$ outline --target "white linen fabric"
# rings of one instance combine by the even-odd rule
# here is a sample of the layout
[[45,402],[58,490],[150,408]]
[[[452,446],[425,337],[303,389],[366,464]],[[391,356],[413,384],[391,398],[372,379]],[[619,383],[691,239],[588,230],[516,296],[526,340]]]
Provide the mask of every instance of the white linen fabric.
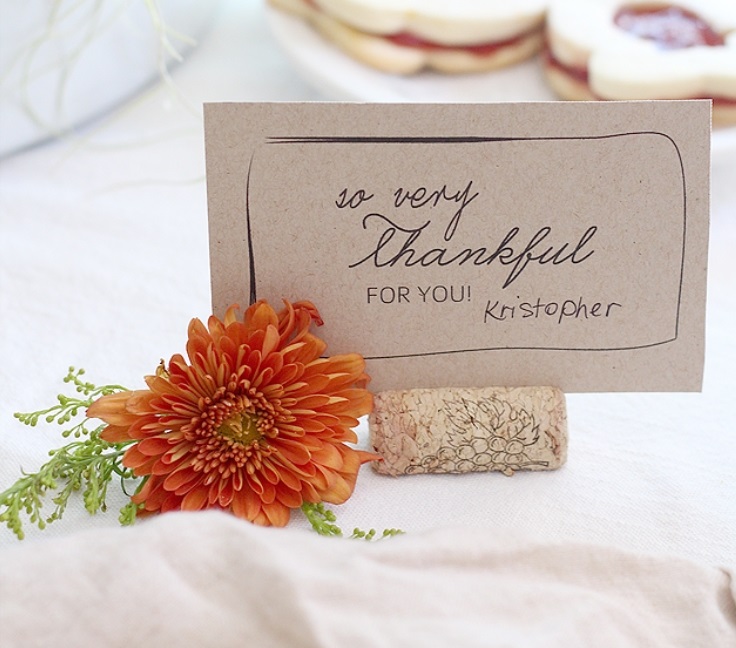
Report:
[[313,648],[434,646],[556,648],[680,647],[725,648],[736,645],[736,591],[731,573],[676,558],[633,554],[601,546],[531,543],[494,536],[492,531],[447,529],[386,539],[376,542],[321,537],[298,530],[259,528],[220,512],[168,514],[126,530],[95,530],[58,540],[41,551],[33,544],[6,551],[0,591],[0,637],[5,648],[44,646],[159,646]]
[[[733,432],[736,353],[736,151],[713,166],[705,383],[699,394],[568,394],[570,449],[567,466],[550,473],[444,475],[386,478],[363,466],[353,498],[335,509],[344,528],[401,527],[407,535],[371,545],[316,537],[298,512],[286,530],[263,530],[223,515],[166,515],[130,529],[118,529],[116,510],[125,500],[112,484],[108,513],[90,517],[75,497],[62,519],[41,532],[26,524],[27,539],[21,544],[0,526],[0,646],[75,646],[177,645],[334,646],[685,646],[713,648],[735,647],[733,593],[729,578],[736,561],[736,436]],[[0,162],[0,490],[10,486],[24,470],[33,472],[62,441],[55,426],[23,427],[11,414],[51,405],[69,364],[85,367],[90,381],[139,388],[161,359],[183,351],[189,318],[206,318],[210,310],[206,197],[200,112],[185,107],[218,100],[315,100],[321,97],[301,81],[269,35],[260,1],[227,0],[212,31],[174,76],[175,89],[158,86],[107,121],[76,137]],[[365,422],[359,430],[361,447],[367,445]]]

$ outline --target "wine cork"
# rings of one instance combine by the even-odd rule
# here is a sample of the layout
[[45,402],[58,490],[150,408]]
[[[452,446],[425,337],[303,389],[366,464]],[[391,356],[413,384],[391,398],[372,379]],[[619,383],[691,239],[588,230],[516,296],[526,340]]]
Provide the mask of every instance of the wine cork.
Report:
[[369,418],[370,441],[374,449],[384,460],[372,463],[378,473],[394,476],[430,473],[455,473],[499,471],[509,476],[519,470],[553,470],[565,463],[567,452],[567,420],[564,392],[554,387],[490,387],[477,389],[462,388],[422,389],[380,392],[374,395],[374,409]]

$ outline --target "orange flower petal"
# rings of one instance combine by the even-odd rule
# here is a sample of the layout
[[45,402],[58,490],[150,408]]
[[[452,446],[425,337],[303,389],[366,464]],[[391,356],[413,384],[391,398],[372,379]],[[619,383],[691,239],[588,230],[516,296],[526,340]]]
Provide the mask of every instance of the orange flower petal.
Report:
[[189,491],[181,500],[181,510],[194,511],[204,509],[207,502],[207,491],[201,488],[196,488]]
[[289,508],[298,508],[303,504],[303,499],[300,492],[285,487],[277,488],[276,498],[278,502]]
[[109,425],[101,432],[100,437],[108,443],[118,443],[130,441],[131,437],[129,435],[129,427],[125,426],[117,426]]
[[120,426],[128,426],[136,421],[136,415],[128,410],[128,403],[135,394],[142,395],[140,394],[148,395],[148,391],[136,392],[125,391],[116,393],[105,395],[96,400],[88,407],[86,415],[91,418],[98,418],[111,425]]
[[280,527],[286,526],[290,518],[290,509],[285,505],[277,501],[275,501],[263,507],[263,511],[268,519],[268,523],[273,526]]
[[326,489],[320,491],[320,496],[323,501],[334,504],[343,504],[352,494],[353,489],[352,485],[345,480],[342,475],[337,474],[333,474],[332,479],[329,485]]
[[179,489],[186,485],[188,491],[192,483],[196,482],[199,477],[198,473],[192,470],[188,467],[183,467],[177,469],[166,476],[163,483],[166,490],[180,494]]
[[261,502],[257,495],[250,490],[245,489],[235,493],[231,505],[232,512],[237,516],[253,522],[261,511]]
[[303,443],[287,439],[280,439],[276,447],[279,453],[286,459],[296,465],[303,465],[310,462],[311,456],[309,449]]
[[249,307],[244,314],[244,323],[247,329],[252,330],[263,330],[270,325],[278,328],[278,318],[273,308],[264,301],[261,300]]

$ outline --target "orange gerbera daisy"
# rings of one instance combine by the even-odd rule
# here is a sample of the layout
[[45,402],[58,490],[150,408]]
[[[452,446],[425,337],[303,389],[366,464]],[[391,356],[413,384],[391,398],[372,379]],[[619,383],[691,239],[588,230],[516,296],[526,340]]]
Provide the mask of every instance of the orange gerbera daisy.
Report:
[[116,393],[101,397],[90,406],[86,415],[106,422],[102,438],[111,443],[131,442],[122,463],[146,480],[132,499],[144,513],[219,507],[258,524],[282,526],[289,522],[290,510],[308,502],[342,503],[351,496],[360,465],[378,456],[346,446],[358,440],[352,429],[372,407],[364,359],[356,353],[321,358],[327,344],[309,332],[311,323],[323,324],[316,307],[309,302],[286,303],[280,314],[262,300],[248,308],[241,322],[232,306],[222,320],[212,316],[206,326],[195,318],[188,327],[187,359],[178,354],[145,381],[149,389]]

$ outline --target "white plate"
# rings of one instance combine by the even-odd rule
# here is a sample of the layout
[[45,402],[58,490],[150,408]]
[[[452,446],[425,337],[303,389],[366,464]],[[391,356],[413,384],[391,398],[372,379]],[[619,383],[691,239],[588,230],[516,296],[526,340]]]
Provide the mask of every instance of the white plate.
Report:
[[[350,58],[320,36],[305,21],[266,6],[268,21],[274,35],[303,77],[329,99],[336,100],[370,102],[485,102],[508,101],[547,101],[557,99],[545,82],[539,61],[533,60],[497,72],[454,76],[427,72],[407,77],[386,74],[370,68]],[[714,164],[736,164],[736,126],[714,130],[712,141],[712,158]]]

